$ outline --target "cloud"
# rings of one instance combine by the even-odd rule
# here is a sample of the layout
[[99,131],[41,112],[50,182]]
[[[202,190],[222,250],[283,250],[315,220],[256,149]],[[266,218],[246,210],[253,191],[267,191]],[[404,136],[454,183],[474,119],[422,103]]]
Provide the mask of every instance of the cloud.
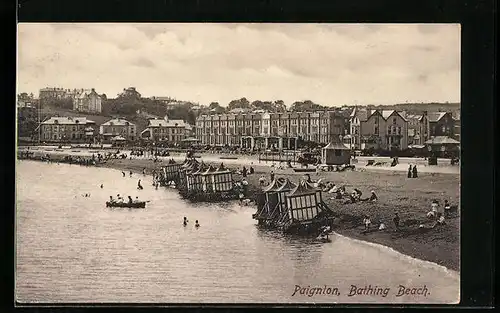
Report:
[[67,24],[39,24],[21,23],[18,27],[18,90],[37,93],[39,89],[48,86],[58,86],[68,88],[95,88],[99,92],[114,96],[125,87],[134,86],[145,96],[168,96],[207,104],[215,100],[225,105],[232,99],[246,97],[251,100],[283,100],[289,104],[295,101],[308,99],[327,105],[337,105],[355,103],[390,103],[410,101],[460,101],[460,25],[446,24],[419,25],[415,24],[199,24],[122,24]]

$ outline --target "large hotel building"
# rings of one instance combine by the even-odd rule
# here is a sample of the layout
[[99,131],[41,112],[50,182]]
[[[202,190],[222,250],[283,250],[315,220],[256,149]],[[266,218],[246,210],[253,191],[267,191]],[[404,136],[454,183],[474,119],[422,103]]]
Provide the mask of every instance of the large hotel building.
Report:
[[261,148],[295,149],[298,137],[304,140],[325,143],[338,140],[340,136],[344,135],[344,126],[345,120],[341,114],[333,111],[319,111],[317,112],[299,112],[265,113],[220,114],[199,116],[196,121],[196,136],[203,145],[222,146],[226,145],[247,148]]

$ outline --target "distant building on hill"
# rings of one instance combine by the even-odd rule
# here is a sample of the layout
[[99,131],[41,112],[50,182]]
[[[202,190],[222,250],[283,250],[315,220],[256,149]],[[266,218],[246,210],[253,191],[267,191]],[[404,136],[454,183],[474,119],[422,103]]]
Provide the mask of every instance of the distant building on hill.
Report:
[[134,98],[141,98],[141,94],[137,91],[135,87],[127,87],[129,88],[124,88],[122,93],[118,95],[121,97]]
[[183,140],[188,138],[191,134],[193,127],[183,120],[179,119],[171,119],[166,116],[162,119],[150,119],[147,128],[141,132],[141,138],[144,139],[154,141],[166,141],[172,143],[179,143]]
[[96,92],[94,88],[93,88],[89,90],[83,90],[80,92],[75,94],[73,100],[73,110],[80,112],[97,113],[102,113],[102,100],[100,95]]

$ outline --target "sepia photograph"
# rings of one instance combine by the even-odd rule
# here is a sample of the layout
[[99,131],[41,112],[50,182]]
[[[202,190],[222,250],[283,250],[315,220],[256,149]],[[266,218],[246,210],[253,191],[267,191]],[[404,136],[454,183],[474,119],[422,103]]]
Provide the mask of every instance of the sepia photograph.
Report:
[[339,304],[459,304],[460,298],[461,32],[461,24],[233,23],[18,23],[17,29],[15,215],[15,300],[17,304],[97,304],[101,303],[182,304],[212,303]]

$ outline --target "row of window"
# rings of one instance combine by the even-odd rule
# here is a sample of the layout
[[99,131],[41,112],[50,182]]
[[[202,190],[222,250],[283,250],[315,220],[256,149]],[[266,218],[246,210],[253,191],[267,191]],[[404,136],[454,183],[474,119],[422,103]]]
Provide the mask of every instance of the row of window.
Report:
[[155,133],[166,133],[177,134],[181,134],[186,132],[186,129],[182,128],[154,128],[153,131]]
[[310,207],[312,208],[298,209],[294,209],[289,211],[289,217],[296,220],[303,221],[311,220],[312,219],[318,215],[319,211],[317,207]]
[[[303,124],[308,124],[309,120],[311,125],[319,125],[320,119],[292,119],[275,120],[263,119],[262,121],[263,125],[269,125],[271,121],[271,126],[285,125],[289,124],[293,125],[297,125],[298,123]],[[237,126],[241,126],[245,125],[249,126],[253,124],[255,126],[259,126],[261,120],[237,120],[235,121],[227,121],[227,125],[232,126],[236,125]],[[226,127],[226,121],[197,121],[197,127],[202,128],[211,124],[216,127],[218,127],[220,122],[221,127]],[[323,126],[328,124],[328,119],[321,119]],[[282,121],[282,124],[277,122]]]

